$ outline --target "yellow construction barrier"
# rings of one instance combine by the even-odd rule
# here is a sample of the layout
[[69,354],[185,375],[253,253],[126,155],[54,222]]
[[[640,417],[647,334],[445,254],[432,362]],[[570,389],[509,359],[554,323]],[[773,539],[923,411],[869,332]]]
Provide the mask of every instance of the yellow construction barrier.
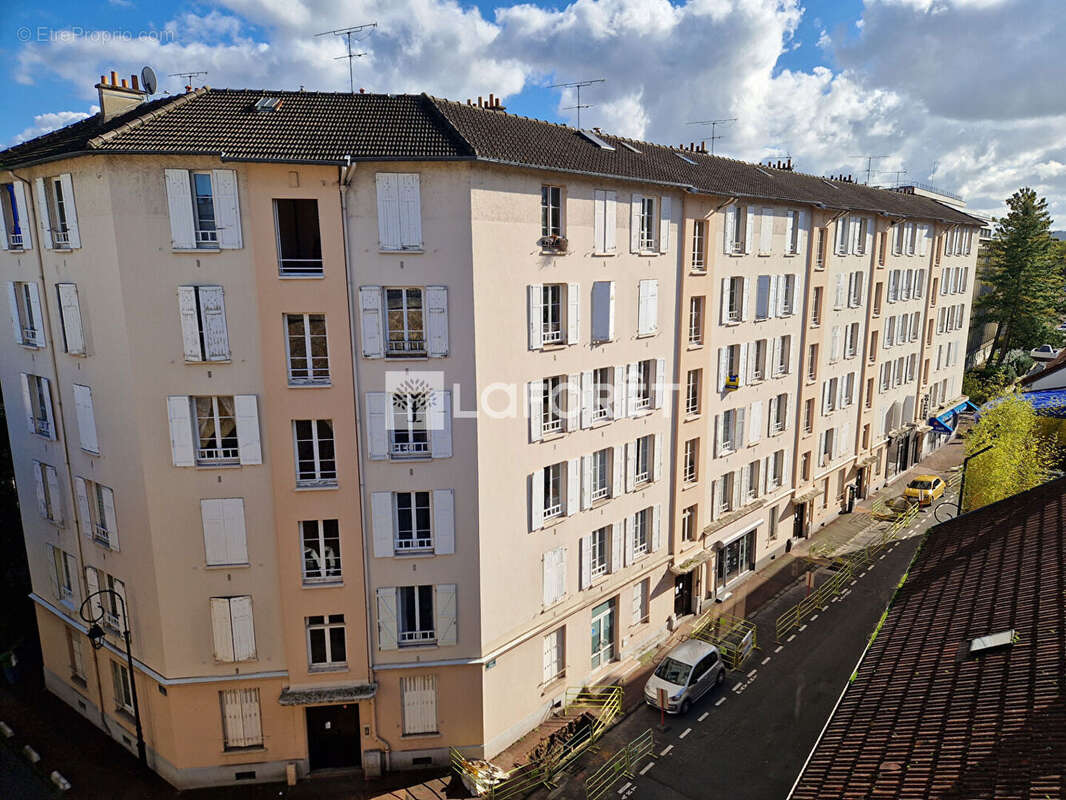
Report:
[[738,669],[757,648],[756,638],[757,630],[756,625],[743,618],[725,615],[714,617],[708,615],[694,627],[689,637],[705,641],[717,647],[726,666],[731,669]]

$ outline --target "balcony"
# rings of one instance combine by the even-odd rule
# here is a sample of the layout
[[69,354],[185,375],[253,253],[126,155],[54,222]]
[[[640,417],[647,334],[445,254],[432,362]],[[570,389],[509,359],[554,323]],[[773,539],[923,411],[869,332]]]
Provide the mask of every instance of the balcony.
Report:
[[412,338],[409,337],[401,339],[394,339],[390,338],[387,342],[388,357],[400,357],[423,356],[427,353],[425,340],[422,338]]
[[65,228],[60,229],[53,229],[52,234],[53,244],[58,248],[62,248],[69,247],[70,242],[69,235],[69,231]]
[[556,323],[543,326],[542,338],[543,344],[555,344],[563,342],[563,334],[561,326]]
[[599,487],[594,487],[591,493],[591,497],[592,501],[603,499],[609,496],[610,487],[606,485]]
[[559,417],[552,417],[542,422],[542,433],[545,434],[560,432],[563,427],[563,420]]
[[592,422],[608,419],[611,413],[611,409],[606,406],[598,406],[592,410]]
[[210,464],[232,462],[239,462],[239,449],[234,447],[207,447],[198,449],[197,456],[198,463]]
[[390,444],[390,457],[398,459],[407,459],[426,458],[430,456],[430,447],[428,439],[423,431],[422,435],[410,441],[397,441],[394,438]]
[[394,541],[394,547],[397,552],[411,552],[433,550],[433,542],[431,536],[424,536],[412,537],[407,537],[399,538]]
[[211,248],[218,247],[218,235],[217,230],[198,229],[196,232],[196,240],[198,247],[207,248]]
[[94,541],[105,546],[110,546],[110,531],[104,526],[97,523],[92,523],[92,537]]
[[24,245],[23,235],[20,233],[12,233],[8,235],[9,247],[11,249],[23,249]]
[[46,418],[34,418],[34,429],[36,434],[50,438],[53,434],[53,427],[51,421]]
[[545,505],[544,510],[544,519],[553,518],[562,515],[562,503],[561,502],[555,502],[549,505]]
[[435,630],[431,629],[429,630],[399,631],[398,636],[398,643],[402,646],[407,646],[431,644],[436,642]]
[[651,397],[646,395],[642,396],[639,395],[634,398],[633,405],[633,410],[637,411],[650,409],[651,405]]
[[36,342],[39,334],[35,328],[23,326],[22,329],[22,344],[34,345]]

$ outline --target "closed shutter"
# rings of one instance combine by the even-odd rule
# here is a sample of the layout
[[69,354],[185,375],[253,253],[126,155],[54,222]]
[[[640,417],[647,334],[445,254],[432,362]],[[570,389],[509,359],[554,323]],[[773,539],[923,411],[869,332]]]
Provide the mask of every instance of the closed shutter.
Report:
[[658,293],[658,280],[654,279],[648,281],[647,298],[647,318],[648,332],[653,333],[658,331],[658,312],[659,308]]
[[630,252],[635,253],[640,253],[640,229],[643,200],[643,195],[633,192],[631,200],[630,229]]
[[227,169],[217,169],[213,171],[212,182],[215,221],[218,232],[218,241],[220,249],[240,249],[242,245],[241,219],[239,210],[238,185],[236,171]]
[[227,361],[230,357],[223,291],[222,286],[201,286],[198,290],[201,314],[206,359],[210,361]]
[[117,551],[120,549],[117,528],[117,517],[115,508],[114,495],[113,490],[105,486],[99,486],[99,498],[101,502],[100,512],[103,524],[108,533],[108,545],[111,550]]
[[[33,248],[32,239],[32,230],[31,226],[25,187],[22,181],[14,181],[13,185],[15,198],[15,205],[23,239],[22,244],[23,250],[29,250]],[[5,234],[5,249],[7,238]]]
[[76,249],[81,247],[75,198],[73,190],[71,174],[65,173],[58,176],[63,196],[63,204],[68,232],[68,241],[67,248]]
[[532,532],[543,528],[544,515],[544,469],[540,469],[533,472],[530,477],[530,524]]
[[581,456],[581,509],[588,509],[592,503],[593,458],[591,455]]
[[455,644],[457,639],[457,616],[456,593],[457,586],[453,584],[440,584],[435,587],[435,621],[436,641],[439,646],[450,646]]
[[399,221],[401,246],[405,249],[421,249],[423,244],[421,225],[420,200],[420,174],[403,174],[398,176],[399,182]]
[[760,255],[770,254],[772,250],[773,224],[773,210],[770,208],[762,208],[760,216],[760,228],[759,251]]
[[604,391],[604,387],[596,387],[594,379],[594,371],[588,370],[582,372],[580,378],[580,395],[581,399],[580,422],[580,428],[589,428],[592,423],[592,417],[598,393]]
[[580,458],[575,458],[568,461],[566,467],[567,478],[566,491],[566,515],[570,516],[578,512],[580,508]]
[[452,489],[433,490],[433,525],[434,547],[436,555],[452,554],[455,552],[455,534],[454,493]]
[[44,466],[40,461],[33,460],[33,472],[35,484],[35,488],[39,514],[43,518],[48,518],[48,505],[43,472]]
[[12,282],[7,283],[10,314],[12,323],[12,328],[15,342],[19,344],[25,344],[20,316],[17,295],[16,283]]
[[612,458],[612,497],[617,497],[623,494],[625,490],[624,474],[625,458],[625,449],[624,445],[617,445],[613,447]]
[[661,504],[656,504],[652,510],[652,524],[651,547],[652,552],[656,552],[662,548],[661,520]]
[[75,477],[74,482],[75,498],[77,510],[77,514],[83,535],[89,538],[93,537],[93,523],[88,498],[88,487],[85,479],[81,477]]
[[234,650],[233,633],[230,610],[230,598],[210,598],[210,608],[214,646],[214,655],[216,660],[224,662],[234,662]]
[[605,241],[606,236],[605,232],[606,222],[606,192],[603,190],[595,190],[594,199],[594,254],[603,254],[606,252]]
[[749,255],[752,250],[754,226],[755,211],[753,206],[747,206],[746,209],[744,253]]
[[[579,562],[580,590],[586,590],[591,584],[591,566],[592,544],[592,535],[586,535],[579,540]],[[544,558],[545,564],[545,606],[551,605],[548,588],[549,588],[548,567],[550,553],[546,553]]]
[[196,249],[196,244],[190,176],[188,170],[165,169],[165,183],[168,202],[173,249]]
[[382,358],[384,354],[382,322],[382,290],[380,286],[363,286],[359,288],[360,308],[360,316],[363,356],[369,358]]
[[653,408],[658,409],[662,408],[666,380],[665,367],[665,358],[660,358],[655,360],[655,374],[653,380],[653,393],[652,400]]
[[792,248],[792,243],[794,232],[795,221],[794,214],[796,213],[787,209],[784,213],[786,222],[785,239],[785,254],[792,254],[796,252]]
[[205,548],[205,563],[209,566],[221,565],[229,563],[227,550],[223,501],[218,499],[206,499],[201,501],[201,511]]
[[[737,209],[735,205],[729,205],[725,210],[724,216],[723,235],[723,252],[728,255],[733,253],[735,244],[733,237],[735,230]],[[725,316],[723,312],[723,321]]]
[[33,334],[34,332],[34,338],[32,342],[24,342],[27,344],[32,344],[38,347],[43,347],[46,345],[45,332],[45,326],[41,308],[40,295],[38,286],[35,282],[27,284],[27,290],[28,302],[30,313],[34,323]]
[[99,453],[99,448],[94,413],[91,389],[86,386],[74,384],[73,389],[81,449],[94,453]]
[[644,335],[649,333],[649,326],[648,319],[649,315],[648,304],[649,285],[651,281],[641,280],[638,284],[638,335]]
[[219,691],[222,714],[224,746],[233,748],[247,746],[247,741],[244,736],[242,702],[242,690],[237,689]]
[[668,196],[663,196],[660,200],[660,221],[658,249],[660,253],[665,253],[669,250],[670,231],[672,216],[672,199]]
[[394,173],[376,173],[377,208],[379,233],[379,248],[383,250],[398,250],[401,246],[399,185],[399,175]]
[[91,614],[93,618],[99,618],[102,614],[101,598],[97,594],[100,588],[99,573],[94,567],[86,566],[85,570],[86,597],[97,595],[92,603]]
[[452,456],[452,428],[451,393],[447,391],[435,391],[431,393],[429,414],[427,416],[427,421],[430,426],[429,434],[431,454],[431,458],[447,458]]
[[401,678],[401,691],[403,699],[403,733],[407,735],[437,732],[437,700],[436,675],[418,675]]
[[580,287],[578,283],[567,283],[567,344],[577,344],[580,340]]
[[387,412],[387,395],[383,392],[367,392],[366,397],[366,422],[368,455],[371,460],[379,460],[388,458]]
[[616,191],[606,191],[606,198],[604,238],[604,252],[611,254],[616,253],[617,249],[616,241],[617,225]]
[[124,632],[129,629],[128,613],[130,608],[126,595],[124,582],[112,577],[110,580],[110,587],[120,599],[115,603],[117,611],[116,616],[119,630]]
[[[54,248],[54,244],[51,234],[51,228],[50,211],[45,189],[43,178],[39,177],[35,179],[35,191],[38,209],[38,217],[42,232],[42,246],[49,249]],[[191,218],[191,202],[190,204],[190,220]]]
[[397,649],[397,593],[395,587],[383,587],[376,590],[377,603],[378,649],[383,650]]
[[653,438],[652,473],[652,480],[658,481],[661,477],[663,450],[662,445],[662,433],[655,433]]
[[394,555],[394,533],[393,492],[372,492],[371,497],[371,517],[373,536],[373,550],[375,558],[390,557]]
[[59,283],[57,289],[66,348],[67,352],[73,355],[81,355],[85,353],[84,333],[76,284],[70,283]]
[[763,417],[763,401],[757,400],[752,402],[750,409],[749,432],[748,438],[749,442],[753,444],[761,440],[762,435]]
[[262,463],[262,455],[258,414],[256,395],[234,395],[237,435],[241,465],[257,465]]
[[592,339],[596,342],[612,341],[614,337],[614,308],[615,294],[613,281],[598,281],[593,283],[592,298]]
[[427,316],[426,321],[426,326],[428,333],[428,354],[432,359],[447,356],[449,352],[448,317],[448,297],[447,288],[443,286],[427,286],[425,291]]
[[252,608],[252,599],[249,595],[230,598],[230,611],[232,620],[233,636],[234,660],[239,661],[251,660],[256,658],[256,654]]
[[179,467],[195,465],[191,404],[189,396],[169,396],[167,402],[173,465]]
[[198,362],[203,360],[203,353],[201,344],[197,292],[196,286],[182,286],[178,288],[179,314],[181,324],[184,353],[184,357],[187,362]]
[[529,349],[535,350],[543,348],[543,286],[539,284],[528,285],[529,325]]

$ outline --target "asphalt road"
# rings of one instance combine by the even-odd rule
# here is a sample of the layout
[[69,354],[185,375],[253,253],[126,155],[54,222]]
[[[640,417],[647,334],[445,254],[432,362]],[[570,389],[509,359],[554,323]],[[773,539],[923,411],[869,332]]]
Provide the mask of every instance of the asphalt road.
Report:
[[[866,646],[868,638],[885,609],[918,544],[918,537],[900,541],[851,586],[847,594],[810,620],[790,641],[774,642],[772,624],[759,626],[759,648],[741,670],[730,673],[721,688],[711,691],[683,717],[667,718],[668,731],[658,732],[659,712],[647,707],[639,708],[600,740],[601,753],[613,754],[647,728],[655,730],[654,756],[638,765],[639,773],[631,780],[622,778],[606,797],[646,800],[714,800],[767,800],[786,797]],[[563,797],[584,798],[584,774],[576,774],[561,791]]]

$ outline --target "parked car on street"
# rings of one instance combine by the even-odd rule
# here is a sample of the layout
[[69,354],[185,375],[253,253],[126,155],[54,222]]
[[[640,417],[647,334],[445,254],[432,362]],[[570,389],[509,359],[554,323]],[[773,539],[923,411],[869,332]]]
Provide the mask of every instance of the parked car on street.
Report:
[[916,500],[920,506],[926,506],[943,496],[946,488],[945,482],[936,475],[919,475],[908,484],[904,492],[905,497]]
[[1059,354],[1060,350],[1049,344],[1045,344],[1031,350],[1030,355],[1033,359],[1041,361],[1047,361],[1053,359]]
[[697,639],[690,639],[673,648],[648,679],[644,690],[645,702],[655,708],[660,708],[660,690],[666,690],[666,703],[663,710],[670,714],[685,714],[694,703],[713,687],[722,684],[726,670],[717,647]]

